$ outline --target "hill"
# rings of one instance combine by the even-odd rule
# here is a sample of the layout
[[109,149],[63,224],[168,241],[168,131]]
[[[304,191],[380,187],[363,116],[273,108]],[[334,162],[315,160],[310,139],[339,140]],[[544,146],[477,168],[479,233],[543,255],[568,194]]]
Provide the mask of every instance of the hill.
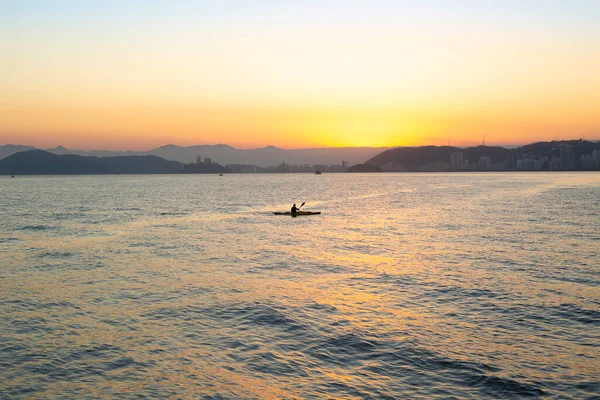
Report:
[[468,148],[461,148],[449,146],[424,146],[420,147],[405,147],[388,150],[377,155],[365,163],[381,166],[391,163],[397,165],[401,165],[406,168],[416,168],[420,165],[434,162],[449,161],[452,153],[458,152],[462,153],[464,158],[475,161],[481,157],[488,156],[492,157],[492,162],[496,162],[501,159],[505,158],[511,154],[512,150],[506,148],[500,147],[480,146]]
[[35,150],[36,148],[31,146],[15,145],[11,144],[8,144],[0,146],[0,159],[2,159],[19,152],[30,150]]
[[567,141],[538,142],[514,148],[509,148],[490,146],[480,146],[464,148],[441,146],[404,147],[387,150],[369,159],[364,163],[380,167],[386,171],[483,171],[540,170],[591,170],[600,169],[600,142],[594,142],[581,140]]
[[359,164],[352,166],[348,168],[347,172],[353,173],[360,172],[383,172],[382,168],[379,167],[371,164],[366,163],[364,164]]
[[[62,155],[73,155],[103,157],[143,155],[153,155],[167,160],[176,161],[188,164],[196,161],[199,156],[203,159],[208,158],[223,165],[234,164],[258,166],[262,167],[278,165],[282,163],[302,165],[306,164],[313,165],[320,165],[341,164],[343,160],[350,164],[358,164],[388,148],[378,148],[358,147],[336,148],[288,149],[282,149],[274,146],[252,149],[239,149],[223,144],[218,145],[208,145],[186,146],[167,145],[148,151],[137,152],[133,151],[102,151],[98,150],[90,151],[72,150],[61,146],[45,150],[51,153]],[[0,159],[21,151],[34,149],[32,147],[12,145],[0,146]]]
[[169,161],[153,156],[135,156],[101,157],[80,156],[71,154],[59,155],[40,150],[30,150],[17,153],[0,160],[0,174],[35,175],[59,175],[82,174],[161,174],[180,173],[183,165],[179,162]]
[[35,175],[52,175],[75,174],[107,174],[112,173],[108,167],[99,162],[99,159],[67,155],[61,156],[41,150],[30,150],[28,151],[20,152],[0,160],[0,174]]

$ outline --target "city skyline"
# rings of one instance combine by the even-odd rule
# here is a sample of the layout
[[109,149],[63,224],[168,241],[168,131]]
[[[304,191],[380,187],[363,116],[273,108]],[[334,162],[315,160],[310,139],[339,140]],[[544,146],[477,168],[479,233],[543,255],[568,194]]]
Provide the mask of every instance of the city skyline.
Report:
[[600,139],[600,26],[600,5],[594,1],[555,2],[541,1],[481,4],[463,1],[388,2],[330,1],[287,4],[271,1],[244,2],[231,0],[214,4],[210,2],[106,2],[95,4],[67,1],[54,4],[40,1],[0,4],[0,44],[3,50],[4,75],[0,76],[0,144],[18,143],[47,149],[59,145],[82,150],[145,150],[171,143],[181,146],[224,143],[240,148],[256,148],[272,145],[283,148],[420,146],[429,144],[478,145],[485,134],[486,145],[520,145],[540,140]]
[[[39,150],[30,148],[6,149],[0,146],[0,170],[5,163],[4,172],[25,171],[32,174],[46,174],[53,170],[60,174],[86,173],[79,161],[85,164],[91,161],[94,165],[88,173],[109,173],[112,160],[129,160],[129,166],[119,171],[123,173],[213,173],[217,172],[250,173],[278,173],[293,172],[297,173],[348,172],[415,172],[524,171],[583,171],[600,170],[600,142],[581,140],[538,142],[515,148],[483,145],[463,148],[451,146],[398,147],[384,150],[367,160],[349,162],[345,160],[335,163],[334,158],[344,158],[351,154],[329,153],[329,161],[309,162],[307,158],[299,160],[293,150],[277,149],[276,163],[266,161],[265,154],[259,154],[259,165],[246,158],[239,158],[242,153],[213,153],[209,156],[200,156],[205,152],[210,152],[210,145],[188,148],[192,153],[122,153],[78,152],[62,149]],[[288,157],[296,158],[295,162],[289,162]],[[96,169],[99,162],[105,169]],[[65,163],[76,162],[70,168]],[[58,165],[51,167],[56,160]],[[9,155],[3,158],[2,153]],[[226,163],[220,158],[225,157]]]

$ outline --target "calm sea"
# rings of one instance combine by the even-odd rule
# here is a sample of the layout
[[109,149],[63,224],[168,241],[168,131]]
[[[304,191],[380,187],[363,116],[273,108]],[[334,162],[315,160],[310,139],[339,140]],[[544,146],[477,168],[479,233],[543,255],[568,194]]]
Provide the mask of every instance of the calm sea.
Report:
[[[216,399],[337,398],[504,398],[539,397],[580,399],[600,395],[600,173],[378,174],[163,176],[3,177],[0,181],[0,398],[212,398]],[[323,215],[295,218],[271,215],[275,210],[288,210],[294,202]]]

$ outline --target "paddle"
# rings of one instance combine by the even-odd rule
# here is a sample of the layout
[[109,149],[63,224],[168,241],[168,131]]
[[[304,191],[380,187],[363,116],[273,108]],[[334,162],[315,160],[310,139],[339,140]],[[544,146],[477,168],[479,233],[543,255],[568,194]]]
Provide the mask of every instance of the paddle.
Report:
[[292,217],[295,217],[296,216],[296,212],[299,211],[299,210],[305,203],[304,201],[296,210],[296,211],[295,213],[292,209],[292,214],[291,212]]

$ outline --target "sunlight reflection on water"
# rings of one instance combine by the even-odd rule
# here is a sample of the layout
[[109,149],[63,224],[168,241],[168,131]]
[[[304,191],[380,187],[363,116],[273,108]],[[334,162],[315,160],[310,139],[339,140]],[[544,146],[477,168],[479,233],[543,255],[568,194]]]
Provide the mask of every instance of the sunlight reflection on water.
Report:
[[[3,397],[107,397],[126,393],[154,397],[170,396],[243,398],[370,397],[410,398],[560,396],[579,398],[598,394],[598,352],[600,316],[599,270],[600,174],[495,174],[266,175],[184,176],[24,177],[1,181],[0,263],[2,270],[0,373]],[[270,214],[306,200],[304,209],[323,211],[321,216],[290,218]]]

